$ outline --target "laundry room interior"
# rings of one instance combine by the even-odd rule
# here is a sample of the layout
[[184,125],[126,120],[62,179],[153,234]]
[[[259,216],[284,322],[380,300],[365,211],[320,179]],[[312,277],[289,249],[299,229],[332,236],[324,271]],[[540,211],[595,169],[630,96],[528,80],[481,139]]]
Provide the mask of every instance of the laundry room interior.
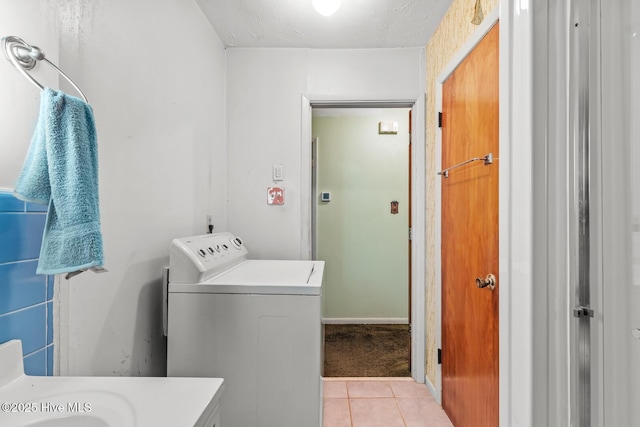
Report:
[[[3,55],[0,67],[0,345],[21,339],[20,367],[28,377],[225,377],[215,370],[193,371],[199,353],[216,352],[214,339],[198,336],[171,344],[171,300],[193,292],[203,305],[214,292],[196,287],[223,271],[258,260],[278,261],[275,276],[289,269],[301,275],[309,286],[263,280],[270,273],[260,271],[255,282],[242,276],[243,292],[225,288],[223,299],[210,302],[222,313],[241,313],[235,294],[284,296],[290,309],[257,299],[246,307],[254,311],[233,324],[256,323],[234,331],[257,339],[230,349],[220,360],[233,365],[231,349],[261,354],[230,375],[231,381],[219,386],[222,427],[277,426],[292,427],[370,425],[366,415],[399,426],[465,426],[443,402],[443,377],[445,328],[442,302],[443,260],[442,186],[447,180],[441,136],[444,81],[493,28],[499,28],[499,105],[499,151],[466,153],[476,170],[501,172],[490,180],[496,191],[495,244],[491,268],[475,272],[470,284],[495,310],[492,375],[490,419],[504,426],[562,426],[565,419],[578,417],[567,360],[574,354],[569,317],[550,315],[545,324],[534,321],[534,312],[555,313],[555,303],[574,304],[568,292],[540,290],[533,276],[541,272],[558,279],[575,273],[540,260],[548,254],[566,255],[574,246],[570,232],[561,232],[565,194],[545,187],[544,178],[568,179],[559,170],[570,163],[569,149],[534,165],[546,155],[534,143],[553,118],[571,117],[560,100],[547,115],[537,97],[559,89],[531,71],[569,54],[545,39],[540,46],[532,38],[573,19],[563,2],[547,1],[548,20],[534,21],[533,0],[343,1],[332,17],[318,14],[309,0],[110,0],[0,0],[0,37],[15,36],[42,50],[58,70],[41,61],[27,73],[42,86],[87,99],[96,121],[99,212],[105,271],[85,271],[78,274],[36,274],[48,208],[13,195],[34,138],[43,93]],[[402,328],[405,365],[393,375],[340,374],[322,380],[325,325],[389,325]],[[604,398],[608,375],[629,382],[604,355],[603,331],[593,339],[595,371],[593,425],[603,425],[615,403]],[[324,158],[336,121],[365,119],[368,135],[354,152],[339,138],[332,157]],[[616,0],[615,12],[633,9],[630,27],[638,27],[638,9],[628,0]],[[640,420],[640,414],[627,399],[619,420]],[[250,415],[242,408],[244,392],[257,392]],[[235,388],[255,367],[255,387]],[[182,319],[198,321],[206,318],[184,305]],[[0,414],[3,425],[24,425],[12,414]],[[626,270],[604,257],[600,271]],[[304,386],[295,382],[295,372],[313,372]],[[619,221],[605,211],[599,231]],[[640,354],[634,339],[620,354]],[[183,322],[174,336],[186,337],[191,326]],[[635,288],[624,292],[621,304],[637,297]],[[568,84],[561,68],[548,77]],[[590,311],[580,303],[575,317],[588,317]],[[186,277],[172,282],[171,264]],[[300,409],[285,415],[277,409],[289,405]],[[4,399],[2,375],[9,371],[0,367],[0,398]],[[290,15],[304,18],[301,24],[287,24]],[[541,187],[554,193],[541,202]],[[0,355],[17,355],[15,344]],[[345,210],[330,219],[329,211],[340,207]],[[295,349],[283,356],[272,348]],[[619,257],[632,275],[627,255]],[[640,386],[629,384],[630,397]],[[361,168],[366,158],[373,170]],[[299,329],[315,316],[308,329]]]

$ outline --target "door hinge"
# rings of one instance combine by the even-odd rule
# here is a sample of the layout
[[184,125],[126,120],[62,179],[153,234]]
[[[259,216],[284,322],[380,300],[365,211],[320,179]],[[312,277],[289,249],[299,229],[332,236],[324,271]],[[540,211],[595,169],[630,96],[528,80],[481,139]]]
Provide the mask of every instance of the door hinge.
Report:
[[413,237],[412,234],[412,227],[409,227],[408,230],[408,240],[410,240],[411,241]]
[[442,112],[438,112],[438,127],[441,128],[442,128],[443,120],[443,114]]
[[440,349],[437,349],[437,364],[442,364],[442,349],[438,348]]
[[594,310],[587,307],[581,306],[577,306],[573,311],[573,316],[577,318],[586,317],[593,318],[594,316]]

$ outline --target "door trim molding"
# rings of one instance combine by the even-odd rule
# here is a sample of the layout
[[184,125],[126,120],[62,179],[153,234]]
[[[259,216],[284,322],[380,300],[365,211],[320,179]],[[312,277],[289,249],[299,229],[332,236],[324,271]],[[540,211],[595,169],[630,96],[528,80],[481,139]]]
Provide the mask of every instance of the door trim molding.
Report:
[[411,375],[415,382],[424,383],[425,379],[426,344],[426,279],[425,270],[426,248],[426,168],[425,119],[426,103],[425,94],[392,94],[388,97],[379,98],[364,94],[325,95],[303,94],[301,101],[301,177],[300,188],[301,236],[300,259],[310,259],[312,250],[311,219],[311,206],[312,202],[311,187],[311,131],[312,107],[356,107],[360,108],[375,107],[385,108],[406,107],[413,108],[411,141],[413,145],[412,158],[412,175],[413,179],[412,194],[413,237],[412,241],[411,294],[412,323],[411,338],[412,353],[411,364]]

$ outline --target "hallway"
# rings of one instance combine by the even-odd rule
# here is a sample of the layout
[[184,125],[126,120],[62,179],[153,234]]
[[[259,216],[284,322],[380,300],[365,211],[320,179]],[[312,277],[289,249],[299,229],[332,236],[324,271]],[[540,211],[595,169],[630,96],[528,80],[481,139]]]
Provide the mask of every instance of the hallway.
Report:
[[452,427],[451,423],[441,407],[436,402],[424,384],[417,384],[410,378],[326,378],[323,380],[324,396],[323,427]]

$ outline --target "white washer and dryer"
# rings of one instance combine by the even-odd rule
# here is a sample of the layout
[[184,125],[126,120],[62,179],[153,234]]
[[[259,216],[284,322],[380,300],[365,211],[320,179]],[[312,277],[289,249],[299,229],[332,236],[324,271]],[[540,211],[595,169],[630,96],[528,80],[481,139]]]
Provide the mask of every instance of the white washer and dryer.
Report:
[[225,393],[221,400],[221,426],[226,427],[318,427],[322,425],[322,388],[321,373],[322,357],[321,296],[324,261],[249,260],[243,242],[233,234],[224,232],[174,239],[170,248],[170,264],[165,287],[165,332],[167,336],[167,376],[200,377],[219,377],[225,380]]

